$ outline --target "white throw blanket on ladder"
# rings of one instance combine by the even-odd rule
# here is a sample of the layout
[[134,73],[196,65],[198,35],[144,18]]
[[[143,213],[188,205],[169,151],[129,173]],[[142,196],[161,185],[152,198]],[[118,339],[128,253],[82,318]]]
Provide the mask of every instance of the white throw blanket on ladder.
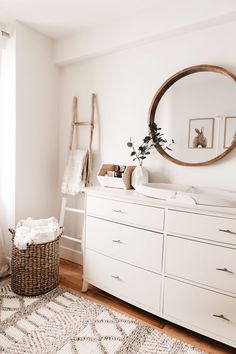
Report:
[[76,150],[70,150],[69,153],[67,164],[64,174],[61,190],[63,194],[68,194],[75,195],[80,192],[82,188],[86,186],[88,174],[88,163],[89,155],[88,150],[74,149]]

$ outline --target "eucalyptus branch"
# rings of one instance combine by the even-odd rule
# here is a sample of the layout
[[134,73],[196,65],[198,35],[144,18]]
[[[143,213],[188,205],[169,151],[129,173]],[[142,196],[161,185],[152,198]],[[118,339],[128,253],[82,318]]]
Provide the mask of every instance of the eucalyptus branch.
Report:
[[127,144],[128,147],[132,148],[132,151],[130,155],[133,157],[133,161],[138,160],[140,167],[142,164],[144,159],[150,154],[150,150],[154,147],[158,148],[159,147],[160,147],[164,150],[172,150],[170,146],[171,146],[175,143],[173,139],[172,138],[170,143],[168,143],[168,140],[164,138],[164,134],[162,133],[161,132],[161,128],[157,127],[156,123],[154,123],[156,122],[150,123],[149,128],[150,129],[149,134],[144,137],[142,141],[142,143],[139,147],[137,151],[136,150],[134,144],[134,143],[130,137],[130,141]]
[[134,141],[133,143],[131,138],[129,139],[131,140],[127,143],[128,147],[132,147],[132,151],[133,150],[130,155],[132,156],[136,156],[135,157],[133,160],[134,162],[137,158],[138,160],[140,165],[142,165],[142,161],[140,159],[139,155],[136,151],[134,145]]

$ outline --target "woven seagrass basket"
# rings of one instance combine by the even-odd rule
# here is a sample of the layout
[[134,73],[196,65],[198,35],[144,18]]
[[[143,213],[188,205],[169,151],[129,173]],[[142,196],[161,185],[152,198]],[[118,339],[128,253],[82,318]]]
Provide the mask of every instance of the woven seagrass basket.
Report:
[[19,295],[32,296],[43,294],[48,292],[58,286],[59,280],[59,240],[61,236],[63,228],[61,228],[61,233],[57,239],[48,243],[28,245],[26,250],[18,249],[14,244],[15,230],[9,228],[9,230],[12,235],[12,260],[11,267],[12,265],[11,285],[13,292]]

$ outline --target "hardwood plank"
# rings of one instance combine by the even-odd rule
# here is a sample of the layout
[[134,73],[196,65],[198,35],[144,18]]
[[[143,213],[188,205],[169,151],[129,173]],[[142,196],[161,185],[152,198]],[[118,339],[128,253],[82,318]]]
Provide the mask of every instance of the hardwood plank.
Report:
[[211,354],[224,354],[235,353],[236,349],[223,344],[198,334],[151,314],[125,302],[95,287],[90,285],[87,293],[82,293],[82,266],[71,262],[67,260],[61,259],[60,262],[60,285],[86,298],[103,305],[108,306],[114,309],[127,314],[127,315],[135,318],[151,326],[160,330],[169,335],[191,344]]

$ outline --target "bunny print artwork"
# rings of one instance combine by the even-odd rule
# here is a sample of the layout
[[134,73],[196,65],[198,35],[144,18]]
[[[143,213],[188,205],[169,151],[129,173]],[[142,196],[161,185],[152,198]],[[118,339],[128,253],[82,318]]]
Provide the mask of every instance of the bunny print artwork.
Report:
[[193,141],[193,148],[200,148],[198,147],[206,148],[207,146],[207,139],[204,134],[204,127],[202,127],[201,130],[200,130],[196,128],[195,129],[195,130],[197,134],[194,138]]

